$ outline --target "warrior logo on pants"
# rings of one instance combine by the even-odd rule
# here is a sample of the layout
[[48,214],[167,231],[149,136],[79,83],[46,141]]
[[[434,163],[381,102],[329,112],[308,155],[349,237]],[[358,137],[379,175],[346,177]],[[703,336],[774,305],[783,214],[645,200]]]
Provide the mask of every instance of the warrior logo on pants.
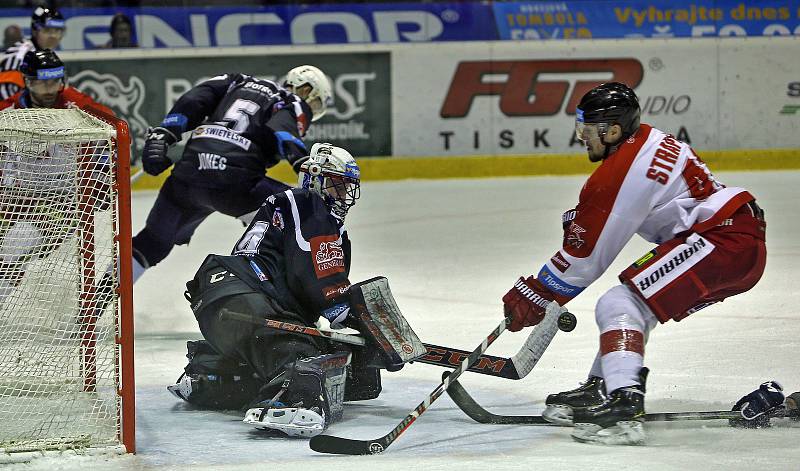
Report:
[[688,238],[684,244],[678,245],[665,255],[657,260],[649,269],[645,269],[631,280],[646,299],[686,271],[707,255],[714,249],[714,245],[696,233]]

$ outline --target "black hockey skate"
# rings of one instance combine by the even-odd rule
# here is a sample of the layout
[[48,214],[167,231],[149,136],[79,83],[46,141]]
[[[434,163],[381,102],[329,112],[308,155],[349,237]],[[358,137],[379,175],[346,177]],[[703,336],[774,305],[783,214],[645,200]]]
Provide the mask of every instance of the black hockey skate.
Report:
[[645,440],[643,425],[645,419],[644,400],[647,368],[643,368],[640,373],[641,385],[620,388],[609,394],[607,399],[601,404],[586,408],[576,410],[573,418],[574,426],[572,437],[577,441],[599,443],[611,445],[636,445],[643,444]]
[[573,414],[578,410],[603,403],[606,399],[605,383],[602,377],[591,376],[576,389],[549,395],[546,400],[546,408],[542,414],[543,418],[549,422],[570,427],[573,423]]

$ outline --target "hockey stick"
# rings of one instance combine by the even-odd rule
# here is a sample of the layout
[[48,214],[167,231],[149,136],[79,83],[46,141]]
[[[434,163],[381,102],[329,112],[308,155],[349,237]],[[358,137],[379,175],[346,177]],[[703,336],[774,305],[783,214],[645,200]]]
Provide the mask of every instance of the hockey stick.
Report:
[[[561,425],[548,422],[540,415],[528,415],[516,416],[495,414],[487,410],[475,401],[473,397],[467,392],[459,382],[453,381],[448,388],[447,393],[459,408],[467,415],[478,423],[487,424],[502,424],[560,426]],[[740,411],[704,411],[698,412],[650,413],[645,415],[645,422],[689,421],[706,420],[717,420],[742,419]],[[779,408],[769,414],[769,418],[800,418],[800,409],[793,409]]]
[[427,410],[434,401],[444,393],[451,381],[457,378],[472,364],[477,361],[480,356],[499,336],[506,328],[506,323],[504,319],[461,364],[446,378],[413,410],[393,429],[382,437],[372,440],[356,440],[327,435],[318,435],[310,439],[310,446],[312,450],[322,453],[356,455],[365,455],[382,453],[389,446],[422,414]]
[[[517,354],[510,358],[502,358],[485,355],[473,366],[467,370],[470,371],[515,380],[526,377],[536,365],[558,330],[573,331],[576,325],[576,319],[574,315],[559,306],[559,315],[547,315],[531,332]],[[455,367],[469,352],[448,348],[425,344],[428,349],[428,353],[417,361],[449,367]],[[447,350],[450,359],[448,364],[443,362],[444,354]],[[492,363],[488,358],[495,358]]]
[[220,319],[230,319],[262,325],[270,328],[307,335],[325,338],[338,342],[362,346],[366,344],[365,338],[356,335],[327,331],[291,323],[262,318],[229,310],[230,309],[224,308],[219,311]]
[[[310,439],[310,446],[312,450],[323,453],[357,455],[375,454],[382,453],[389,446],[429,408],[432,403],[446,391],[451,382],[455,381],[468,367],[476,362],[480,356],[506,329],[506,320],[503,320],[461,364],[458,368],[448,374],[436,388],[390,432],[380,438],[372,440],[356,440],[327,435],[318,435]],[[557,313],[561,308],[557,303],[551,302],[548,306],[546,316],[558,317]]]
[[[220,317],[252,323],[275,329],[324,338],[335,341],[353,345],[363,346],[366,342],[362,336],[328,331],[286,322],[272,320],[232,311],[225,308],[220,311]],[[470,352],[454,348],[423,343],[427,350],[427,354],[411,362],[417,362],[451,368],[456,368],[463,360],[469,356]],[[517,371],[514,367],[512,358],[499,357],[483,353],[474,365],[470,367],[467,371],[499,377],[518,379]]]
[[534,327],[523,345],[518,352],[509,360],[514,371],[506,377],[510,379],[520,379],[526,377],[535,366],[549,345],[559,329],[570,331],[574,329],[576,324],[575,316],[558,306],[559,315],[545,315],[544,319]]
[[[473,366],[467,370],[470,371],[515,380],[526,377],[538,362],[559,329],[570,331],[574,329],[576,322],[575,316],[563,309],[558,315],[546,315],[543,321],[536,325],[516,355],[510,358],[501,358],[495,357],[494,363],[488,360],[489,355],[485,355]],[[417,361],[449,367],[455,367],[463,358],[467,356],[468,352],[433,345],[425,344],[428,349],[428,353]],[[449,356],[449,365],[443,361],[445,353]]]
[[145,173],[143,169],[138,169],[130,178],[130,183],[132,184],[139,180],[139,179],[145,175]]

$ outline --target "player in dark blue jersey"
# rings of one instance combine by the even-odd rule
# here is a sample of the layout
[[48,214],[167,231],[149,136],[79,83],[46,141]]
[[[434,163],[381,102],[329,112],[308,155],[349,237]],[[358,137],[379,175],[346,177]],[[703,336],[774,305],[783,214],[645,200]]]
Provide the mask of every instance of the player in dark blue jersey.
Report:
[[[249,404],[257,407],[248,412],[244,421],[261,428],[281,431],[293,436],[313,436],[342,414],[342,400],[352,400],[353,391],[345,389],[345,370],[350,361],[350,353],[335,350],[317,337],[266,328],[263,320],[268,319],[312,327],[323,316],[335,327],[347,320],[350,309],[348,296],[351,248],[344,222],[346,214],[359,197],[360,178],[358,165],[346,150],[327,144],[314,144],[309,158],[300,167],[299,188],[288,189],[267,198],[229,256],[209,255],[187,287],[187,296],[206,342],[190,342],[190,362],[178,384],[168,387],[173,394],[197,406],[230,409]],[[373,381],[366,397],[362,386],[358,399],[374,398],[381,389],[377,370],[354,365],[350,375],[369,373]]]
[[142,164],[147,174],[158,175],[174,164],[167,156],[168,148],[181,140],[182,134],[192,131],[182,156],[165,182],[149,215],[144,229],[133,238],[134,279],[166,257],[175,245],[187,244],[199,224],[215,211],[249,222],[263,201],[270,195],[286,190],[290,187],[265,175],[267,169],[286,159],[297,172],[308,153],[302,139],[311,123],[322,116],[331,97],[331,84],[319,68],[306,65],[290,70],[283,85],[242,74],[227,74],[211,78],[182,95],[158,127],[150,129],[142,154]]

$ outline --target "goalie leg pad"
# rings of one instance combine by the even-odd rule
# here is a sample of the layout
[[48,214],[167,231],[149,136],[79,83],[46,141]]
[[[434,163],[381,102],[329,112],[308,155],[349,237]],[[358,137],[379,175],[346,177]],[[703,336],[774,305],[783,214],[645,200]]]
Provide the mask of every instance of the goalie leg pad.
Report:
[[344,402],[367,400],[377,398],[382,390],[380,372],[379,368],[373,367],[368,364],[369,354],[365,349],[354,349],[352,356],[352,364],[347,368],[347,373]]
[[187,342],[189,364],[184,368],[184,372],[175,385],[168,386],[167,390],[176,397],[198,407],[214,409],[231,410],[239,410],[257,395],[262,382],[255,377],[253,370],[246,365],[219,354],[204,340]]
[[[343,404],[345,393],[346,371],[351,359],[350,352],[341,352],[302,359],[289,366],[284,373],[286,377],[277,393],[247,411],[243,421],[260,429],[278,430],[294,437],[311,437],[320,433],[330,424],[343,418]],[[261,394],[270,395],[276,389],[267,387]]]

